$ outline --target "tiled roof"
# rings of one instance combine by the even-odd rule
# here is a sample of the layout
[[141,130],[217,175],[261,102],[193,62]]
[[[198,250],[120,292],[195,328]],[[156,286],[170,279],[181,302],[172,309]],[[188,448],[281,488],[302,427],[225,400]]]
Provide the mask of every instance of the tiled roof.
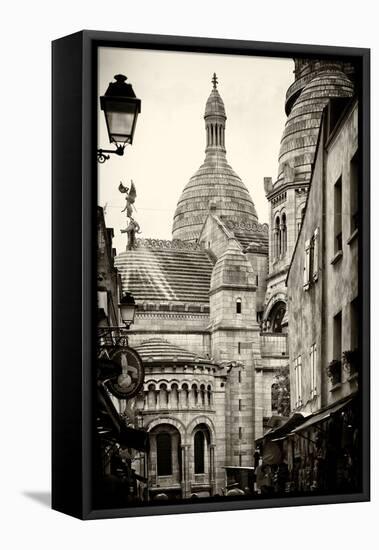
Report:
[[163,339],[157,338],[151,338],[134,347],[141,357],[142,361],[149,361],[164,362],[169,361],[200,362],[202,363],[207,362],[212,362],[208,359],[202,358],[195,354],[185,349],[179,347]]
[[167,241],[151,239],[137,240],[137,248],[123,252],[115,258],[115,264],[121,275],[123,291],[130,291],[137,302],[153,300],[155,301],[197,303],[208,303],[211,273],[213,266],[205,251],[196,245],[177,241]]

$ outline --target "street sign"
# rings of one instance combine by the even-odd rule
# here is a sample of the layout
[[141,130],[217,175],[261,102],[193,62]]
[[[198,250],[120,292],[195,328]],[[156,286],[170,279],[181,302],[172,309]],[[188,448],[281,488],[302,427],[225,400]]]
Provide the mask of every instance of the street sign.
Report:
[[128,347],[124,347],[117,350],[111,357],[111,361],[121,368],[121,373],[116,377],[107,382],[107,386],[112,395],[120,399],[129,399],[137,395],[143,386],[144,378],[144,368],[143,363],[139,355],[134,349]]

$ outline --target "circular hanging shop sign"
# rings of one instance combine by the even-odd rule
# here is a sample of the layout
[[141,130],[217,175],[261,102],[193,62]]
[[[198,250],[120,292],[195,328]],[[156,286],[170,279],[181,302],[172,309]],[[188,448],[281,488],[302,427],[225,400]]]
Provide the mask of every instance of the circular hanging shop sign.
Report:
[[144,368],[143,363],[138,353],[133,348],[122,348],[114,353],[111,358],[112,362],[119,366],[121,369],[121,374],[114,378],[108,381],[107,386],[110,392],[116,397],[120,399],[128,399],[137,395],[143,386],[144,378]]

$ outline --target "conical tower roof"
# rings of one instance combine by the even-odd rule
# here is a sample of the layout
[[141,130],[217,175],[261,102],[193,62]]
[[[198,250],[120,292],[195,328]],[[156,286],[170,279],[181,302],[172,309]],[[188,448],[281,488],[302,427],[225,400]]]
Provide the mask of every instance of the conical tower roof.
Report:
[[228,163],[226,158],[225,139],[226,114],[224,104],[217,88],[217,79],[215,73],[212,80],[213,88],[206,104],[204,117],[206,134],[206,156],[204,162],[186,185],[178,202],[174,217],[172,235],[174,239],[180,239],[184,241],[195,241],[199,236],[209,210],[210,203],[216,206],[218,213],[226,220],[237,222],[257,222],[258,218],[255,207],[248,190],[241,180]]
[[[288,116],[280,145],[279,158],[278,178],[273,188],[277,188],[284,184],[298,183],[309,184],[315,156],[323,110],[331,98],[350,98],[354,92],[354,86],[352,82],[342,69],[346,68],[341,62],[319,61],[311,65],[313,69],[301,76],[292,84],[287,93],[287,104]],[[287,165],[290,169],[289,176],[285,174]]]

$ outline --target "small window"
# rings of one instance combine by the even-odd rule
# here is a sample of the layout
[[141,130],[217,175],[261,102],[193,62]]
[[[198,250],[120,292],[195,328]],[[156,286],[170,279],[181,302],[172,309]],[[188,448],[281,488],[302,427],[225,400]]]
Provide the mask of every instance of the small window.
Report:
[[240,298],[239,297],[236,301],[236,312],[237,314],[241,314],[242,312],[242,302]]
[[238,404],[239,402],[239,411],[243,410],[242,409],[242,401],[240,398]]
[[241,370],[239,370],[238,373],[238,382],[241,383],[242,376],[241,375]]
[[242,437],[242,427],[239,427],[239,438],[241,441]]
[[238,354],[241,354],[241,342],[238,342]]

